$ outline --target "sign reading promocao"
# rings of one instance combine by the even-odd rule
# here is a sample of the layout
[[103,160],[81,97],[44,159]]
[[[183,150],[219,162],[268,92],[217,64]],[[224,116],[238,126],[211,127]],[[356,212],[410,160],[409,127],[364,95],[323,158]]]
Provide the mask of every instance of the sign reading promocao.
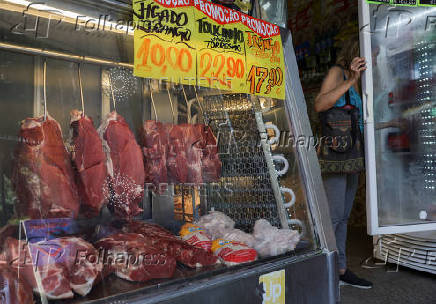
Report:
[[134,19],[136,26],[134,37],[134,75],[139,77],[160,79],[164,79],[176,83],[209,87],[239,93],[248,93],[280,99],[285,99],[285,79],[283,50],[279,27],[273,24],[254,18],[245,14],[205,0],[142,0],[133,2],[134,14]]

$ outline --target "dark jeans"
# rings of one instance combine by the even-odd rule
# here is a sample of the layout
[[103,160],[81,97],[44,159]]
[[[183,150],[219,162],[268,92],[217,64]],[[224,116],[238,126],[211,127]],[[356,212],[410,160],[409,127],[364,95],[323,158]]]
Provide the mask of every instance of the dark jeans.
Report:
[[327,174],[323,176],[324,185],[328,200],[331,217],[336,238],[336,243],[339,254],[339,269],[346,269],[346,252],[347,224],[352,208],[358,186],[359,174]]

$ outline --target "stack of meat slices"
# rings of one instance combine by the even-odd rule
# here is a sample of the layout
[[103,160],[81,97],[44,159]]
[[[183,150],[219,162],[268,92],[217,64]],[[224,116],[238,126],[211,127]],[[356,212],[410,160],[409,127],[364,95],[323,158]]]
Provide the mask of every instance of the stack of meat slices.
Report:
[[121,233],[114,234],[100,240],[96,243],[96,247],[104,252],[103,264],[108,268],[107,272],[113,272],[120,278],[136,282],[144,282],[153,279],[171,278],[174,274],[176,263],[175,258],[152,246],[147,241],[142,235],[133,233]]
[[195,247],[178,238],[170,232],[158,225],[136,221],[129,222],[124,229],[127,232],[140,234],[145,237],[144,239],[145,243],[148,246],[159,249],[160,251],[176,258],[177,261],[189,267],[193,268],[213,265],[217,263],[217,257],[210,252],[200,248]]
[[97,257],[98,253],[94,247],[82,239],[74,237],[64,237],[57,239],[30,244],[11,238],[6,239],[5,249],[3,254],[7,263],[16,273],[20,273],[21,277],[32,287],[35,292],[42,293],[49,299],[65,299],[74,297],[74,292],[83,296],[87,295],[98,280],[103,268],[102,264],[97,263],[96,259],[90,261],[89,256]]

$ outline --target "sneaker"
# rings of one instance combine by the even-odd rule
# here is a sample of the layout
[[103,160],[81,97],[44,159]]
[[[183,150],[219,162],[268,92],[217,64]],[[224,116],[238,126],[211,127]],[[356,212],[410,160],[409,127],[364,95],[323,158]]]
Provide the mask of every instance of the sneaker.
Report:
[[348,285],[359,288],[364,289],[368,289],[372,288],[373,284],[370,282],[364,279],[358,277],[352,272],[347,269],[343,275],[340,275],[340,286]]

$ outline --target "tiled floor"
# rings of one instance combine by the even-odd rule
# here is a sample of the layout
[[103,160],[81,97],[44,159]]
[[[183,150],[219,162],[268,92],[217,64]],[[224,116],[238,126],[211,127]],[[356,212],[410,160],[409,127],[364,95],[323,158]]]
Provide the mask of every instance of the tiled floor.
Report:
[[372,255],[372,240],[364,230],[354,229],[349,231],[348,243],[347,247],[348,253],[348,264],[350,269],[360,276],[366,278],[374,283],[373,289],[367,290],[359,289],[348,286],[344,286],[340,288],[341,296],[341,304],[359,304],[363,303],[380,304],[436,304],[436,275],[420,272],[401,267],[396,271],[395,265],[391,265],[376,269],[363,269],[360,265],[363,260]]

